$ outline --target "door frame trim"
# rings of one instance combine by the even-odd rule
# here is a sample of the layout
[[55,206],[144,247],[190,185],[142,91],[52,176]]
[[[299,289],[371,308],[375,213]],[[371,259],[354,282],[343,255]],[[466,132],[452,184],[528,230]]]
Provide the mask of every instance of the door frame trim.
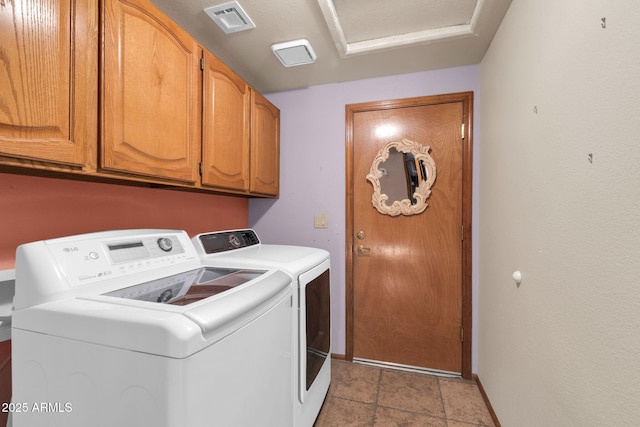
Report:
[[461,370],[462,378],[472,379],[471,364],[472,334],[472,215],[473,131],[473,92],[461,92],[449,94],[351,104],[345,105],[346,175],[346,217],[345,256],[346,272],[345,295],[346,325],[346,349],[345,360],[353,361],[354,349],[354,271],[353,264],[354,230],[353,217],[354,213],[353,196],[354,174],[353,141],[353,117],[355,113],[361,112],[409,107],[461,102],[463,106],[464,137],[462,159],[462,226],[464,238],[462,242],[462,332],[463,336]]

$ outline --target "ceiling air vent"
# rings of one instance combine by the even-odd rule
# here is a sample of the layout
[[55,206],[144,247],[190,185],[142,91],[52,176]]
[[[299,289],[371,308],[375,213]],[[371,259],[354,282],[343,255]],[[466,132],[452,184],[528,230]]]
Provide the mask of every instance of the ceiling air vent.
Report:
[[285,67],[289,67],[313,63],[316,59],[316,55],[308,40],[303,39],[293,41],[275,44],[271,46],[272,51]]
[[230,2],[206,8],[204,10],[209,16],[226,34],[233,33],[254,28],[257,27],[242,8],[237,1]]

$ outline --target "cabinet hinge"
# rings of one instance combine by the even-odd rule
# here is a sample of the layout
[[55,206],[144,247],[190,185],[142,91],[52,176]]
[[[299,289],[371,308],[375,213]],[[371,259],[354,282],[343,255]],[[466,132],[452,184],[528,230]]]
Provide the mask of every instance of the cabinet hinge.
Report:
[[461,126],[461,137],[464,141],[465,137],[465,126],[464,122]]
[[464,238],[464,225],[465,224],[461,225],[461,239],[463,242]]
[[203,174],[203,166],[202,162],[199,162],[198,165],[198,171],[200,176],[204,175]]
[[205,61],[203,56],[201,59],[200,57],[200,69],[203,70],[205,69]]
[[460,339],[462,343],[464,340],[464,331],[463,326],[460,326]]

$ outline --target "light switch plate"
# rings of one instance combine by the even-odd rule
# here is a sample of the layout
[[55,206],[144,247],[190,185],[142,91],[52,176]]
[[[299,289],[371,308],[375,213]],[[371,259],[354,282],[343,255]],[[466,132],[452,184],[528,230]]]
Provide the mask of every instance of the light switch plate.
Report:
[[314,228],[328,228],[328,216],[325,214],[318,214],[314,215]]

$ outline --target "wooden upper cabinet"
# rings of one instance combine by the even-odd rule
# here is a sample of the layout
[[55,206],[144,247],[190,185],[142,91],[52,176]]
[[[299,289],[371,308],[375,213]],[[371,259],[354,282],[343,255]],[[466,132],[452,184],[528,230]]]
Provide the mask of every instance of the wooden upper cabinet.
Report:
[[26,1],[1,1],[0,12],[0,155],[12,159],[23,159],[56,163],[79,168],[85,164],[89,144],[95,144],[97,137],[97,77],[98,41],[98,11],[97,0],[30,0]]
[[251,182],[250,193],[277,197],[279,193],[279,160],[280,111],[258,92],[252,91],[253,100],[252,105],[252,127],[251,150]]
[[234,190],[245,192],[249,190],[249,154],[251,99],[249,85],[209,52],[205,50],[204,54],[203,97],[202,183],[206,186],[211,186],[222,189]]
[[277,197],[279,182],[279,111],[228,67],[206,50],[148,0],[0,0],[0,164],[82,173],[89,176],[113,177],[239,194]]
[[200,133],[200,93],[201,78],[199,64],[201,49],[193,38],[146,0],[103,0],[103,48],[101,126],[101,167],[106,170],[146,176],[161,180],[174,180],[194,184],[199,178],[197,167],[199,161]]

